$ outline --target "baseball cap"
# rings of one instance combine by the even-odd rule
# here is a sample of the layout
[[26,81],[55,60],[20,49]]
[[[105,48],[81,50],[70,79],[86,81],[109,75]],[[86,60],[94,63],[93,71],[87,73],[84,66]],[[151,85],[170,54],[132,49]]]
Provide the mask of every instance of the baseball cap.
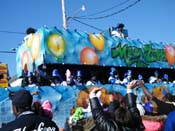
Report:
[[54,69],[52,72],[52,76],[59,76],[59,72],[58,69]]
[[12,104],[20,108],[29,109],[31,108],[32,100],[33,100],[32,96],[29,91],[22,89],[20,90],[19,90],[10,94],[9,96],[12,101]]

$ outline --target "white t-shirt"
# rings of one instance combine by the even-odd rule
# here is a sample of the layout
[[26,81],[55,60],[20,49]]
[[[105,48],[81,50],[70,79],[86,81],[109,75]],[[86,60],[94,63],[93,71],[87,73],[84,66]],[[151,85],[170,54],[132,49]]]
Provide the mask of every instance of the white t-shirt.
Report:
[[116,31],[118,30],[114,30],[111,32],[112,36],[121,37],[119,38],[124,38],[124,34],[121,32]]

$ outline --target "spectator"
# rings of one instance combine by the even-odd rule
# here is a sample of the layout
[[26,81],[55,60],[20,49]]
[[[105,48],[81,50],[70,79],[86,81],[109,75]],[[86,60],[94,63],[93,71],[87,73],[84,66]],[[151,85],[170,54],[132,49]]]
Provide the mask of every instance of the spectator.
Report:
[[175,101],[173,100],[175,100],[173,95],[170,93],[166,93],[164,97],[162,98],[164,102],[165,101],[167,103],[171,104],[175,106]]
[[46,117],[50,119],[54,118],[53,117],[52,108],[52,104],[49,100],[45,100],[42,104],[40,101],[37,101],[33,102],[32,106],[32,110],[35,114]]
[[166,120],[165,125],[164,131],[175,131],[175,111],[173,111],[169,113]]
[[150,100],[149,100],[147,96],[142,96],[143,108],[144,106],[145,111],[145,115],[149,115],[153,116],[154,115],[158,115],[157,109],[157,105],[154,101]]
[[37,115],[33,112],[32,111],[31,107],[33,98],[29,91],[25,90],[19,90],[19,91],[12,93],[9,96],[12,101],[13,112],[16,117],[16,119],[8,123],[1,128],[0,127],[0,131],[23,131],[21,130],[25,131],[40,130],[46,129],[44,130],[52,130],[57,131],[59,130],[57,126],[54,122],[49,119],[48,118]]
[[103,111],[101,106],[96,96],[96,93],[102,88],[94,88],[90,93],[90,101],[92,113],[96,123],[96,125],[100,131],[119,131],[123,130],[134,131],[142,131],[145,129],[141,119],[141,117],[138,110],[137,111],[136,102],[136,98],[134,94],[132,92],[132,87],[133,89],[136,85],[136,81],[133,81],[129,83],[127,87],[127,93],[126,98],[127,108],[121,107],[117,108],[114,112],[113,116],[115,117],[113,118],[107,117]]
[[156,103],[157,107],[157,111],[159,115],[168,115],[168,113],[174,110],[175,110],[175,106],[171,103],[169,103],[170,100],[166,98],[170,98],[166,96],[167,93],[164,88],[163,90],[160,89],[163,96],[164,94],[164,96],[159,98],[159,100],[157,97],[153,96],[154,95],[150,93],[144,84],[143,81],[140,80],[138,83],[139,83],[139,85],[142,89],[144,93],[147,97],[149,100],[150,101],[154,101]]
[[35,101],[34,103],[33,101],[32,107],[32,111],[37,115],[44,116],[44,111],[42,107],[42,105],[40,101]]
[[54,118],[53,117],[52,108],[52,104],[49,100],[45,100],[42,104],[42,107],[44,111],[44,116],[48,117],[50,119]]
[[113,29],[111,33],[113,37],[114,36],[121,38],[127,38],[128,36],[128,32],[125,28],[124,30],[124,24],[123,23],[119,23],[115,29],[114,27],[114,31]]

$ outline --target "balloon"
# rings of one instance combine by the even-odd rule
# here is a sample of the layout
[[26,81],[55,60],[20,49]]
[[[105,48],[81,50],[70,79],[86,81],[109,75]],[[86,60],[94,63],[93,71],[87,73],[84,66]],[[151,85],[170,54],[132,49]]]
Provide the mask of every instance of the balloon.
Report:
[[32,38],[32,40],[31,53],[33,62],[38,58],[40,51],[41,38],[40,34],[36,33],[38,34],[34,34]]
[[29,56],[27,51],[24,51],[22,54],[21,65],[22,63],[22,69],[26,71],[26,72],[29,71]]
[[90,41],[97,50],[102,51],[103,51],[103,50],[105,44],[105,40],[103,35],[101,34],[89,34],[89,39]]
[[98,57],[95,51],[93,51],[95,50],[89,47],[85,47],[87,48],[83,48],[80,53],[80,62],[83,64],[88,64],[93,65],[94,64],[98,65],[99,62]]
[[47,43],[48,49],[52,55],[53,55],[58,58],[59,58],[64,54],[65,48],[65,42],[63,38],[58,34],[51,34],[48,38]]
[[175,65],[175,48],[173,46],[169,45],[168,44],[165,48],[166,57],[169,64],[171,67],[174,63]]
[[26,46],[29,48],[31,48],[33,41],[34,37],[33,39],[34,35],[32,34],[31,34],[26,41]]

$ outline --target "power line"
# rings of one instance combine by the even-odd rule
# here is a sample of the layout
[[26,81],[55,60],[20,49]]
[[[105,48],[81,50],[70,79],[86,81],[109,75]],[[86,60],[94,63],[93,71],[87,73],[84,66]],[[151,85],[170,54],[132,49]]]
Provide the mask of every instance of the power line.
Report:
[[82,24],[92,28],[97,30],[100,31],[104,31],[94,26],[88,24],[80,21],[74,18],[71,18],[74,20]]
[[137,4],[137,3],[141,1],[142,0],[139,0],[135,1],[135,2],[120,10],[111,14],[103,16],[97,17],[88,17],[90,18],[86,17],[87,18],[83,17],[74,17],[77,19],[86,19],[93,20],[106,18],[120,13],[132,7]]
[[18,34],[23,35],[21,34],[25,34],[27,33],[20,32],[8,31],[0,30],[0,33],[4,33],[13,34]]
[[17,52],[11,51],[0,51],[0,53],[9,53],[7,54],[12,53],[13,53],[13,54]]
[[109,8],[95,13],[87,15],[77,17],[80,18],[87,17],[96,15],[104,13],[111,10],[124,4],[130,1],[131,0],[127,0],[125,1],[120,3]]

